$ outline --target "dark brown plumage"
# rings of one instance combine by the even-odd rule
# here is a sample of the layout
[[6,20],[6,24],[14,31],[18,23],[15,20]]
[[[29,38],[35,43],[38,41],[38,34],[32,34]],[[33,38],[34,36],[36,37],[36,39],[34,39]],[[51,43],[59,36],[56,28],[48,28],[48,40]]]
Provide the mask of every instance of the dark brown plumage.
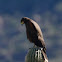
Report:
[[43,48],[44,52],[46,53],[45,43],[43,37],[41,30],[39,26],[36,22],[29,18],[25,17],[21,19],[21,24],[25,24],[26,28],[27,37],[29,40],[29,41],[33,43],[37,46]]

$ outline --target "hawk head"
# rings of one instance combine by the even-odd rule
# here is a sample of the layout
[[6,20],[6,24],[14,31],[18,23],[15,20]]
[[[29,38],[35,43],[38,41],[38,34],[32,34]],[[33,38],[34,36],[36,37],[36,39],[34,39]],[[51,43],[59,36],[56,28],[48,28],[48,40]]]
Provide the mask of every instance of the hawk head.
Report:
[[23,17],[21,20],[21,24],[28,23],[26,22],[30,21],[30,19],[26,17]]

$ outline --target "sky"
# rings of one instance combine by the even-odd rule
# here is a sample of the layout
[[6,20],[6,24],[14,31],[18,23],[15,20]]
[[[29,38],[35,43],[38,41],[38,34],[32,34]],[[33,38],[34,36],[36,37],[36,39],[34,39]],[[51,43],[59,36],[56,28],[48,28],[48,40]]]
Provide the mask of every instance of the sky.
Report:
[[43,35],[46,45],[47,50],[47,54],[49,61],[50,62],[62,62],[62,34],[61,36],[62,32],[62,1],[60,0],[0,0],[0,62],[24,62],[26,54],[27,54],[29,47],[31,47],[34,45],[28,41],[30,40],[27,40],[26,31],[25,25],[21,26],[20,21],[22,17],[28,17],[32,19],[38,23],[42,31]]

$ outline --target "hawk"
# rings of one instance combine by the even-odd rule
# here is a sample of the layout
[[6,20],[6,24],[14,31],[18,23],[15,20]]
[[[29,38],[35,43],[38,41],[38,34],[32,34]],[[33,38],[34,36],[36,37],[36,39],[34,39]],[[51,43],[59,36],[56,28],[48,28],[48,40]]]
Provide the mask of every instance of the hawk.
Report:
[[31,19],[27,17],[23,17],[21,20],[21,24],[25,24],[26,28],[27,39],[31,42],[35,44],[33,45],[37,45],[35,46],[43,48],[43,50],[46,54],[46,50],[45,43],[43,37],[42,32],[39,26],[36,22]]

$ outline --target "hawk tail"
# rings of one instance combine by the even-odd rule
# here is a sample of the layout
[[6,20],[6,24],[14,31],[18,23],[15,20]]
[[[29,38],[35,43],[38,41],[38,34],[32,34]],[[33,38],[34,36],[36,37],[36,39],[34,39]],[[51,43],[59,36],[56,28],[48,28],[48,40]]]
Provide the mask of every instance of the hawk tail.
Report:
[[43,50],[46,55],[46,48],[44,46]]

